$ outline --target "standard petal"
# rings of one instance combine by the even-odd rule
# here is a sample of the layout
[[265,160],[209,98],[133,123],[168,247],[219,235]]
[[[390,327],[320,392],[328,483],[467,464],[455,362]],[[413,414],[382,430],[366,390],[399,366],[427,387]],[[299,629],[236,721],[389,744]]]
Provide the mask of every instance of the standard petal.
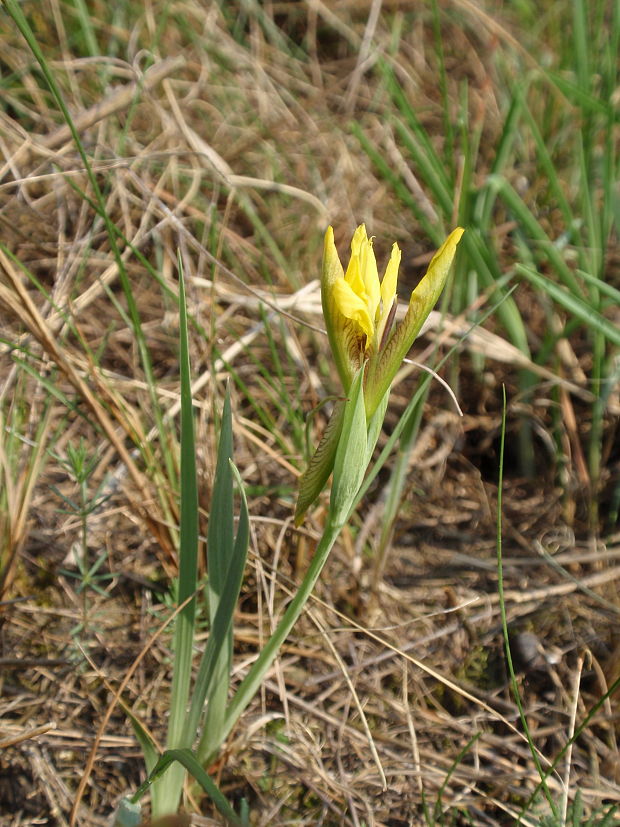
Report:
[[374,322],[376,318],[380,300],[380,287],[376,259],[371,240],[367,240],[366,243],[361,245],[360,254],[360,268],[365,290],[367,303],[370,316]]
[[342,278],[344,274],[338,253],[335,245],[333,229],[330,225],[326,231],[324,241],[324,246],[321,283],[322,289],[329,289],[330,287],[337,278]]
[[396,295],[396,291],[398,272],[401,260],[401,251],[396,242],[392,246],[391,254],[381,285],[382,315],[388,313]]
[[362,245],[368,242],[367,234],[365,224],[361,224],[356,229],[352,238],[351,245],[351,252],[353,256],[359,255]]

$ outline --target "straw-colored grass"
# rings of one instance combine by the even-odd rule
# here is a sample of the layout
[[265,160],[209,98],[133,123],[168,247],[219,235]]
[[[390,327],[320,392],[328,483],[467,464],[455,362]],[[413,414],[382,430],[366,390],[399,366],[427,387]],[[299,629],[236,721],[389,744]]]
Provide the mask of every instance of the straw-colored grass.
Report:
[[[238,685],[276,625],[310,562],[325,521],[326,499],[313,506],[300,530],[293,527],[296,485],[339,389],[323,329],[317,282],[325,227],[331,222],[342,252],[355,226],[365,221],[381,263],[396,239],[403,249],[401,299],[405,299],[447,231],[460,222],[468,229],[451,284],[414,351],[416,361],[435,364],[492,306],[498,309],[464,340],[441,374],[452,386],[464,415],[460,418],[446,389],[432,381],[410,429],[410,451],[387,459],[333,552],[312,599],[269,674],[209,771],[235,809],[246,798],[254,824],[453,825],[537,824],[550,813],[506,672],[496,553],[502,383],[508,397],[503,499],[503,577],[505,608],[524,717],[543,771],[560,758],[546,782],[561,823],[597,823],[620,798],[616,696],[620,494],[618,341],[617,95],[618,10],[612,2],[501,4],[397,2],[119,2],[53,0],[20,4],[66,103],[96,178],[102,203],[32,53],[7,12],[0,10],[0,581],[2,592],[0,823],[103,825],[122,796],[137,789],[145,771],[126,711],[138,717],[160,745],[165,740],[172,661],[170,629],[153,634],[171,617],[179,519],[179,332],[177,255],[186,278],[202,536],[207,534],[224,389],[230,380],[235,458],[247,495],[251,526],[248,565],[235,620],[232,686]],[[397,426],[419,383],[420,371],[406,364],[393,391],[380,449]],[[185,807],[199,824],[220,823],[210,801],[188,786]],[[198,602],[203,645],[208,636],[209,612]],[[109,708],[115,692],[140,656],[116,706]]]

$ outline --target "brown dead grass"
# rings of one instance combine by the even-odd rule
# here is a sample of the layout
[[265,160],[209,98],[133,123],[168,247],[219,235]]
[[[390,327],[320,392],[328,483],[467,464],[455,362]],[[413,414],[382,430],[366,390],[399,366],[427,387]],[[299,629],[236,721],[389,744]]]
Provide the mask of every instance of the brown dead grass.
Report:
[[[385,191],[346,125],[358,117],[397,168],[405,165],[383,116],[380,88],[363,63],[365,29],[377,4],[269,3],[267,20],[297,43],[307,38],[309,59],[296,58],[272,41],[252,14],[237,38],[216,4],[174,3],[159,43],[155,65],[142,76],[140,50],[156,40],[160,4],[148,1],[130,29],[95,28],[103,42],[115,35],[124,59],[81,60],[64,28],[75,25],[68,8],[55,1],[30,11],[105,188],[108,211],[125,236],[159,270],[159,285],[125,244],[122,248],[155,370],[159,402],[172,418],[178,413],[177,316],[166,290],[175,291],[177,248],[183,257],[191,308],[203,330],[194,332],[192,353],[205,526],[216,445],[213,414],[231,369],[277,424],[270,434],[244,394],[235,388],[236,460],[249,491],[252,534],[250,561],[236,624],[236,677],[240,677],[275,623],[310,556],[323,522],[319,506],[300,532],[292,528],[293,491],[301,453],[289,426],[261,384],[256,364],[275,370],[264,325],[298,370],[285,387],[309,412],[333,387],[315,289],[303,289],[317,274],[323,226],[333,222],[340,244],[361,220],[373,228],[379,254],[394,237],[405,244],[405,273],[414,276],[429,247]],[[43,438],[59,457],[82,436],[101,458],[90,484],[110,497],[88,519],[89,554],[107,554],[105,596],[79,588],[71,573],[80,522],[63,512],[59,493],[75,498],[77,488],[53,455],[30,486],[23,475],[33,461],[27,445],[22,449],[15,505],[6,518],[2,615],[0,801],[3,825],[67,824],[77,785],[113,692],[167,613],[163,600],[174,563],[176,498],[165,472],[149,394],[103,225],[72,186],[89,192],[77,155],[19,37],[2,18],[2,68],[21,77],[7,93],[1,117],[0,219],[6,252],[0,252],[0,309],[3,335],[20,350],[0,350],[1,402],[19,408],[24,434],[33,436],[44,413],[42,382],[15,368],[20,351],[67,401],[53,400]],[[497,336],[483,375],[462,358],[458,396],[466,416],[459,420],[441,389],[433,390],[411,466],[407,494],[381,578],[371,555],[379,533],[386,476],[380,476],[355,524],[335,550],[308,611],[296,628],[256,701],[240,721],[213,773],[230,799],[248,798],[256,824],[421,825],[423,795],[433,808],[440,790],[444,823],[509,824],[536,785],[537,776],[507,683],[497,591],[495,518],[501,382],[513,388],[521,357]],[[525,712],[544,766],[563,747],[574,715],[578,724],[617,677],[618,536],[604,544],[584,530],[587,505],[578,459],[582,422],[566,427],[562,478],[549,434],[553,399],[542,378],[534,402],[510,410],[504,519],[506,600]],[[448,9],[444,33],[451,86],[468,77],[471,106],[489,136],[498,131],[501,92],[491,58],[498,48],[516,62],[524,58],[508,26],[461,1]],[[442,129],[433,41],[427,12],[403,17],[405,3],[386,3],[375,25],[375,41],[387,45],[394,21],[405,24],[396,63],[404,87],[439,142]],[[79,809],[79,824],[103,825],[117,801],[143,778],[140,755],[123,710],[117,706],[105,728]],[[562,765],[548,783],[559,802],[563,779],[593,807],[620,799],[615,700],[599,710],[573,749],[569,774]],[[150,647],[123,692],[123,701],[161,739],[168,695],[170,641],[164,632]],[[519,414],[531,417],[540,449],[537,478],[520,480],[514,455]],[[579,358],[567,358],[565,407],[573,411],[584,391]],[[407,378],[395,389],[388,430],[411,394],[415,379]],[[41,281],[48,299],[24,277],[20,262]],[[472,352],[490,354],[488,341],[472,339]],[[104,5],[94,2],[94,20],[108,20]],[[208,801],[196,822],[212,823]],[[256,296],[266,299],[266,317],[258,311]]]

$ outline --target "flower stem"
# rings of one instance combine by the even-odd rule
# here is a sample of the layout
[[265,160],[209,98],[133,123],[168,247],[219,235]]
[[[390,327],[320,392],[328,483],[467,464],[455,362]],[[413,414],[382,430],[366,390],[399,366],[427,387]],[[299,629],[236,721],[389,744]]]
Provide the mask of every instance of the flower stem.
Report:
[[257,692],[266,673],[270,668],[286,638],[301,614],[305,605],[324,566],[331,550],[343,526],[342,522],[335,522],[330,512],[327,525],[308,569],[303,579],[277,627],[248,673],[238,688],[228,708],[222,732],[222,739],[226,738],[240,716]]

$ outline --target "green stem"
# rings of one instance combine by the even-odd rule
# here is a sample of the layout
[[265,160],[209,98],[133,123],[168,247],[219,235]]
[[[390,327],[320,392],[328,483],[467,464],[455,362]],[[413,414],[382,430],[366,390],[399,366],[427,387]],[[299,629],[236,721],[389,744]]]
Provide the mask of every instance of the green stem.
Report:
[[244,710],[254,697],[286,638],[301,614],[343,526],[342,521],[336,524],[330,514],[329,520],[307,572],[303,580],[285,612],[279,624],[238,689],[228,708],[222,731],[222,739],[226,738]]

